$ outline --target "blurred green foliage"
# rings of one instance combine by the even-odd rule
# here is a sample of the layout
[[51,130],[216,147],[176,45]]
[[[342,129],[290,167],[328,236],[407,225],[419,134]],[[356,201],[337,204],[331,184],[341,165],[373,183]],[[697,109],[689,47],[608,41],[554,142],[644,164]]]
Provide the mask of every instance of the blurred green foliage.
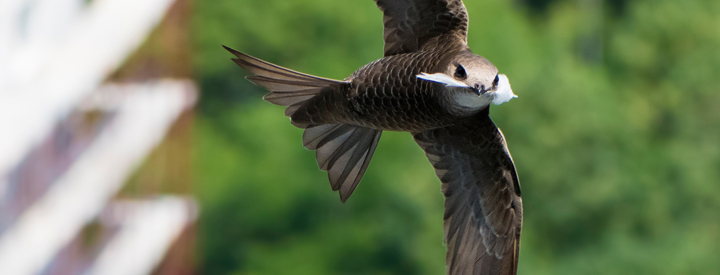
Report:
[[[636,1],[562,0],[513,1],[499,0],[465,0],[471,19],[469,44],[475,52],[485,56],[509,76],[519,99],[492,109],[491,116],[504,131],[514,157],[523,188],[525,209],[520,274],[716,274],[720,267],[720,114],[720,0],[640,0]],[[440,274],[444,272],[444,249],[442,243],[442,195],[433,170],[409,134],[385,132],[367,174],[351,199],[343,205],[331,190],[324,174],[316,167],[313,153],[301,147],[301,131],[291,126],[280,108],[261,101],[262,91],[242,78],[244,73],[231,62],[221,43],[265,59],[307,73],[340,79],[382,54],[382,17],[372,1],[302,0],[196,1],[193,25],[195,71],[203,91],[196,132],[196,188],[202,204],[199,259],[203,274]]]

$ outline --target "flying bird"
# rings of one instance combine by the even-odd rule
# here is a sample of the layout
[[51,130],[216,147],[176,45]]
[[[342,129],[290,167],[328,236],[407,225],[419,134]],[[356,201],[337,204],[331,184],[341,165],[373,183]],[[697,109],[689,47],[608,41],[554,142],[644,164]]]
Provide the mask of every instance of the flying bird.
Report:
[[317,163],[321,169],[327,171],[332,189],[339,192],[341,201],[346,201],[352,194],[366,170],[384,130],[409,132],[426,153],[442,183],[442,191],[445,197],[444,229],[445,233],[447,272],[454,275],[477,274],[516,274],[522,218],[522,202],[518,177],[503,135],[489,117],[490,104],[499,105],[516,97],[506,77],[487,59],[471,52],[467,44],[468,15],[462,0],[374,0],[384,15],[384,57],[365,65],[343,80],[335,80],[311,75],[284,68],[226,47],[235,56],[232,60],[252,74],[246,78],[270,92],[263,99],[275,104],[285,106],[285,113],[296,127],[304,129],[303,143],[306,148],[316,151]]

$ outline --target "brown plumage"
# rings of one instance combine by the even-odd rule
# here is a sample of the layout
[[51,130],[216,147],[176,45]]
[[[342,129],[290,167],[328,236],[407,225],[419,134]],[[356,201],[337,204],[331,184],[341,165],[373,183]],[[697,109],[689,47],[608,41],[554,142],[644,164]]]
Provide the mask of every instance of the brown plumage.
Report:
[[277,66],[226,47],[235,57],[234,62],[254,74],[247,79],[271,91],[263,99],[286,107],[285,114],[290,117],[293,125],[304,129],[303,142],[306,147],[315,151],[319,167],[327,172],[333,190],[339,191],[342,202],[350,197],[368,166],[383,130],[405,131],[413,134],[417,143],[424,149],[442,183],[442,190],[445,197],[445,226],[448,272],[453,275],[476,274],[516,274],[519,254],[519,242],[522,220],[522,203],[518,178],[513,163],[502,134],[489,117],[489,104],[505,102],[514,96],[505,77],[487,59],[471,53],[466,43],[468,14],[461,0],[375,0],[384,14],[385,36],[385,56],[361,68],[343,81],[312,76]]

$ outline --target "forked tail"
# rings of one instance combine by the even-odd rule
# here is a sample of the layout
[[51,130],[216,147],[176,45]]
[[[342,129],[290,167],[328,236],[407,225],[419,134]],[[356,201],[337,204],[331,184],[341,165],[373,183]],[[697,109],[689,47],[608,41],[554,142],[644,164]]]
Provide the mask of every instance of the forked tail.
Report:
[[325,90],[330,89],[334,86],[347,84],[347,82],[324,78],[302,73],[273,64],[240,52],[228,47],[222,46],[236,57],[231,59],[237,64],[255,75],[246,77],[248,80],[266,89],[270,92],[263,97],[265,100],[275,104],[288,107],[285,112],[286,116],[291,116],[303,103]]
[[[340,197],[343,202],[347,200],[355,189],[363,175],[371,159],[380,137],[382,131],[338,122],[330,122],[321,124],[293,123],[294,125],[305,129],[303,137],[303,143],[306,148],[316,151],[316,159],[321,169],[327,171],[332,189],[340,192]],[[223,46],[227,50],[235,55],[234,62],[252,73],[247,79],[269,91],[263,98],[274,104],[286,106],[285,115],[292,117],[297,110],[318,94],[325,92],[334,92],[334,88],[350,84],[347,82],[318,77],[281,67]]]

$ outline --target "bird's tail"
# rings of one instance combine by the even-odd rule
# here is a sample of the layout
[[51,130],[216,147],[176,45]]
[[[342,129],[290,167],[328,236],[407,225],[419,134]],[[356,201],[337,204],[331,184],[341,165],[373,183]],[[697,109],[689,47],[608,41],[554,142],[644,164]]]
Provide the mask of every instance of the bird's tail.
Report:
[[285,114],[290,117],[303,103],[325,90],[337,85],[345,84],[346,82],[324,78],[302,73],[273,64],[240,52],[228,47],[222,46],[236,57],[231,59],[237,64],[255,75],[247,76],[247,79],[260,86],[265,88],[270,92],[263,97],[266,101],[283,106],[287,106]]
[[319,167],[323,170],[327,171],[332,189],[339,192],[342,201],[346,201],[352,193],[362,177],[371,159],[380,137],[382,131],[373,129],[340,123],[313,123],[306,121],[295,121],[293,114],[311,99],[325,91],[330,91],[342,85],[347,85],[347,82],[323,78],[302,73],[278,66],[232,49],[228,47],[223,47],[236,56],[232,60],[237,64],[255,75],[246,77],[252,82],[267,89],[270,93],[264,96],[264,99],[274,104],[286,106],[285,114],[293,118],[293,125],[304,128],[303,141],[305,147],[316,151],[316,157]]
[[373,129],[344,124],[320,124],[322,125],[313,126],[306,128],[303,137],[303,143],[306,148],[316,151],[316,159],[319,167],[323,170],[327,171],[332,190],[339,192],[341,201],[346,201],[355,189],[363,175],[371,159],[379,140],[382,131]]

